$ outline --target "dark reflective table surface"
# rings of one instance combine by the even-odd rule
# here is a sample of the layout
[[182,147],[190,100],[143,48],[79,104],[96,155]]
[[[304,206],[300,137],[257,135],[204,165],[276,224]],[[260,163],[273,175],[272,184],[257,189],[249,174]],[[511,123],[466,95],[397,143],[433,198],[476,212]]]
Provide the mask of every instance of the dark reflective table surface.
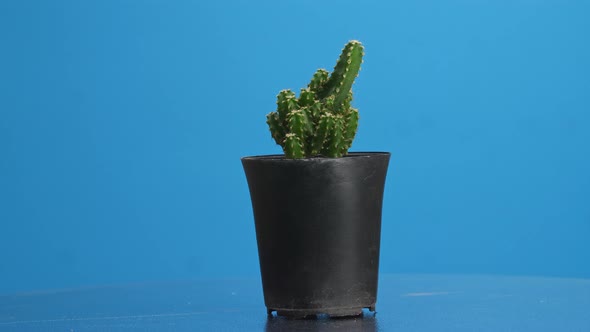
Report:
[[382,275],[380,279],[377,314],[366,312],[362,317],[342,319],[290,320],[274,316],[268,318],[263,302],[260,281],[256,279],[244,280],[218,280],[124,285],[0,295],[0,331],[272,331],[577,331],[590,332],[590,280],[528,277],[450,275]]

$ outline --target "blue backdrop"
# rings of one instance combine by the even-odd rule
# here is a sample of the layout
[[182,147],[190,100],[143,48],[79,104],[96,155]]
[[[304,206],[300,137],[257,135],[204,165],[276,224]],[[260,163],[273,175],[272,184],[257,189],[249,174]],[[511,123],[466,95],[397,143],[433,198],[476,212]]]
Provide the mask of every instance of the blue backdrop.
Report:
[[481,273],[590,277],[590,7],[587,1],[541,0],[299,1],[9,1],[0,1],[0,292],[152,280],[258,276],[258,262],[249,196],[239,157],[280,152],[268,133],[264,116],[275,108],[275,94],[283,88],[302,88],[318,67],[332,68],[343,44],[350,39],[360,39],[366,46],[365,64],[355,88],[355,106],[361,110],[360,128],[352,151],[381,150],[393,153],[383,210],[382,272]]

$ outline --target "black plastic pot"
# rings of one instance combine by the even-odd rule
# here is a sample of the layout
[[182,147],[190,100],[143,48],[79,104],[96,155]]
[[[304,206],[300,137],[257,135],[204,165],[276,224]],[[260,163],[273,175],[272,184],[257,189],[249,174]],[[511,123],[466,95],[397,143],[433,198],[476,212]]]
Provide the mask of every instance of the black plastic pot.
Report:
[[252,201],[265,303],[269,314],[275,311],[281,316],[298,317],[325,314],[333,317],[359,315],[364,307],[374,311],[377,294],[382,202],[385,180],[390,154],[378,152],[352,153],[342,158],[285,159],[283,155],[244,157],[242,161],[248,182]]

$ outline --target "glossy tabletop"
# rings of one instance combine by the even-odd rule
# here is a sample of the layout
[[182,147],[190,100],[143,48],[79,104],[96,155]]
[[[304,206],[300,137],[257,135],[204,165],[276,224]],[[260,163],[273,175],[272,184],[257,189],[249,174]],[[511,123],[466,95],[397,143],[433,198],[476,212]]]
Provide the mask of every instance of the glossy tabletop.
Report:
[[263,302],[260,281],[256,279],[219,280],[122,285],[0,295],[0,331],[256,331],[519,331],[590,331],[590,280],[528,277],[427,275],[381,275],[376,315],[366,311],[362,317],[343,319],[290,320],[274,316],[268,317]]

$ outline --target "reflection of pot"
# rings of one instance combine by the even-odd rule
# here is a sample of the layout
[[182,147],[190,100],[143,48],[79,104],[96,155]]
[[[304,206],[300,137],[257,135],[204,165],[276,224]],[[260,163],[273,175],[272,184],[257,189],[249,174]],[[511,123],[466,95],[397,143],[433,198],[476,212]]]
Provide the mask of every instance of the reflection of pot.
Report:
[[288,319],[281,317],[268,317],[265,327],[265,332],[294,331],[307,331],[312,332],[335,331],[343,331],[354,332],[358,331],[367,332],[374,332],[378,330],[377,318],[372,314],[366,315],[360,318],[319,319],[311,320],[300,320]]
[[286,159],[282,156],[270,156],[248,157],[242,159],[248,182],[253,206],[265,303],[269,312],[276,311],[278,315],[297,317],[321,314],[327,314],[333,317],[359,315],[364,307],[375,311],[379,257],[382,198],[390,153],[352,153],[342,158]]

